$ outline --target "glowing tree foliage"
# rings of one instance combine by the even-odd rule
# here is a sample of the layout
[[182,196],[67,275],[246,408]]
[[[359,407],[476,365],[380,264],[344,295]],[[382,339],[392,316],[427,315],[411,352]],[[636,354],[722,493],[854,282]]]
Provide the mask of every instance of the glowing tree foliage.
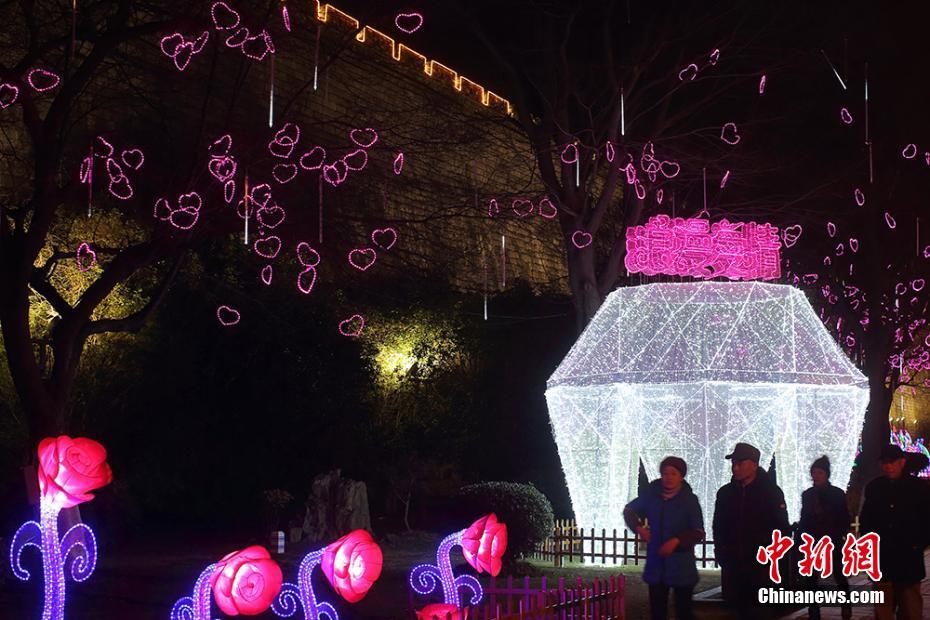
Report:
[[665,456],[678,455],[689,463],[689,481],[700,499],[707,523],[711,522],[716,490],[730,480],[730,462],[724,458],[736,442],[748,442],[761,449],[763,467],[776,455],[778,482],[784,491],[792,518],[798,518],[801,491],[809,485],[808,466],[818,456],[828,454],[834,464],[834,483],[842,487],[848,480],[868,398],[867,380],[843,354],[800,291],[790,286],[752,282],[712,282],[660,283],[618,289],[612,293],[549,380],[546,395],[554,434],[579,526],[622,529],[622,507],[636,496],[640,458],[652,476]]

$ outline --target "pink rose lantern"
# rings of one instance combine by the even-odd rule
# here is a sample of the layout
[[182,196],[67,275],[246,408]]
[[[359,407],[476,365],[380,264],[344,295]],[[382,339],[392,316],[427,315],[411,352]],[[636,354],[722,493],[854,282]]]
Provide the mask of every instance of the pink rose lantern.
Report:
[[229,554],[217,563],[211,581],[214,599],[221,610],[228,615],[257,615],[267,610],[280,592],[283,580],[282,571],[264,547],[253,546]]
[[358,529],[330,544],[324,550],[321,564],[322,570],[333,587],[346,601],[353,603],[362,599],[380,575],[382,567],[382,554],[380,548],[373,540],[367,531]]
[[460,609],[454,605],[442,603],[428,605],[416,612],[417,620],[467,620],[468,614],[468,608]]
[[492,576],[497,576],[500,572],[502,565],[501,559],[507,546],[507,532],[506,525],[498,522],[495,514],[491,513],[474,522],[464,533],[461,544],[466,561],[480,573],[487,570]]
[[106,461],[107,455],[105,448],[98,442],[85,438],[73,438],[63,435],[56,438],[45,438],[38,446],[38,479],[43,502],[59,509],[72,507],[91,500],[93,496],[90,492],[106,485],[112,481],[112,472]]

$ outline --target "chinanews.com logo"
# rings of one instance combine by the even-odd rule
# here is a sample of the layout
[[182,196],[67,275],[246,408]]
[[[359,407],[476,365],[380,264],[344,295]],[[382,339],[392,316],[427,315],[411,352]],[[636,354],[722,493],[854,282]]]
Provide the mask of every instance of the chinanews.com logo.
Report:
[[[874,582],[881,580],[882,576],[879,559],[880,536],[874,532],[858,537],[849,532],[841,549],[841,566],[834,567],[834,542],[826,535],[817,540],[807,533],[801,533],[802,541],[798,548],[802,558],[797,562],[800,577],[813,577],[816,571],[821,578],[829,578],[836,570],[848,578],[864,573]],[[762,604],[815,604],[819,605],[868,604],[883,603],[883,592],[857,589],[849,591],[809,589],[805,590],[765,587],[758,590],[758,601]],[[795,544],[791,538],[783,536],[779,530],[773,530],[771,544],[757,548],[756,560],[763,565],[768,565],[770,580],[775,584],[782,583],[779,562]]]

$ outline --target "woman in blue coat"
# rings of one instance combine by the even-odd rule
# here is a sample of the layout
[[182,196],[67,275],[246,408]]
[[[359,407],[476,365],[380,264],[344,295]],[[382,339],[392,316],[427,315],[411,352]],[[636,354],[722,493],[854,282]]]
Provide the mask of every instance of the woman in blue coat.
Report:
[[669,455],[660,464],[661,478],[652,482],[643,493],[624,508],[624,518],[629,528],[637,532],[647,543],[647,556],[643,579],[649,585],[650,616],[652,620],[666,620],[668,612],[668,592],[671,587],[675,598],[676,617],[681,620],[693,620],[692,595],[698,580],[694,547],[704,536],[703,516],[698,499],[684,479],[687,472],[685,460]]

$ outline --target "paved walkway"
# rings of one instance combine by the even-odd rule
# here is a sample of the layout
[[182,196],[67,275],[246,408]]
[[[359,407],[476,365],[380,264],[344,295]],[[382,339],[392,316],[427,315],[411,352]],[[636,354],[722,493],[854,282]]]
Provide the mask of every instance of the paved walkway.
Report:
[[[925,579],[921,585],[921,591],[923,600],[924,618],[930,617],[930,579]],[[872,606],[859,606],[853,608],[853,620],[870,620],[874,619],[874,612]],[[821,611],[821,616],[824,620],[829,619],[841,619],[841,612],[839,607],[824,607]],[[864,585],[869,582],[868,578],[860,575],[850,580],[851,585]],[[808,617],[807,608],[786,617],[792,619],[802,619]],[[930,575],[930,553],[925,553],[924,558],[927,574]],[[832,581],[832,578],[826,581]]]

